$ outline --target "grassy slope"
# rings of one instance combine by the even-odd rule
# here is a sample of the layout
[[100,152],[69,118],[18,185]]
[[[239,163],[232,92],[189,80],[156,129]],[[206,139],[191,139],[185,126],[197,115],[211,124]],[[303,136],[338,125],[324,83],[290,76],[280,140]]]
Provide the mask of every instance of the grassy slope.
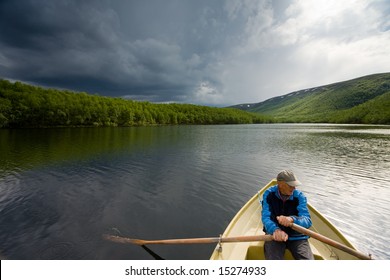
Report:
[[390,110],[388,109],[390,104],[390,73],[384,73],[367,76],[347,81],[294,92],[286,95],[273,98],[257,104],[249,104],[233,106],[248,111],[261,113],[273,116],[276,120],[284,122],[327,122],[350,123],[373,123],[390,124]]
[[386,93],[364,103],[354,107],[350,109],[340,111],[333,114],[330,119],[330,122],[341,123],[356,123],[379,124],[390,124],[390,91]]

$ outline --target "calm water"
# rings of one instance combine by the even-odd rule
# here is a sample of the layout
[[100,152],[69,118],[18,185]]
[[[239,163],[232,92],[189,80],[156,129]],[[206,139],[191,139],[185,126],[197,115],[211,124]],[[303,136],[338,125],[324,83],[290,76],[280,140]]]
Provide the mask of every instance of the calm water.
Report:
[[[194,126],[144,127],[136,128],[97,128],[0,130],[0,254],[2,258],[15,259],[153,259],[146,251],[139,246],[115,244],[102,240],[102,233],[119,233],[125,236],[144,239],[157,239],[219,236],[237,211],[258,189],[270,181],[283,168],[292,168],[303,183],[302,187],[311,203],[340,228],[358,249],[379,259],[390,259],[388,247],[390,239],[390,126],[316,125],[274,125]],[[215,245],[152,245],[151,249],[166,259],[208,259]]]

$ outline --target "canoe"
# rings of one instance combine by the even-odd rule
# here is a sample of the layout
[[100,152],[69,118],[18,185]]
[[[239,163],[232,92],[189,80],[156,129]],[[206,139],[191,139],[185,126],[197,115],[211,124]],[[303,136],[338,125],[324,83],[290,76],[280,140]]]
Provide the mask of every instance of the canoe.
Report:
[[[225,230],[222,237],[243,236],[264,235],[263,228],[261,221],[261,205],[260,201],[266,189],[277,184],[277,180],[272,180],[248,201],[235,216]],[[260,260],[264,259],[264,241],[257,241],[253,242],[222,243],[217,245],[210,258],[212,260]],[[308,203],[308,206],[312,221],[312,226],[310,230],[319,233],[352,249],[356,250],[354,247],[338,229],[317,210],[313,206]],[[339,249],[333,247],[318,240],[313,238],[309,238],[310,245],[316,260],[357,260],[358,258]],[[285,259],[293,259],[290,252],[286,249]]]

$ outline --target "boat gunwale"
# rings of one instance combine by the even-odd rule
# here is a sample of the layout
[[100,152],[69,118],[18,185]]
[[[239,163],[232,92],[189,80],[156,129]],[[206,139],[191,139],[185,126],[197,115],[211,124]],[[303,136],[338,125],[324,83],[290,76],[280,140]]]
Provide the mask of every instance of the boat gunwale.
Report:
[[267,188],[271,187],[273,184],[277,182],[275,178],[274,180],[272,180],[265,186],[261,189],[246,202],[236,214],[231,221],[224,232],[222,236],[224,237],[229,236],[230,231],[231,231],[239,220],[242,215],[258,198],[260,194],[264,192]]
[[[308,203],[308,207],[310,212],[314,214],[318,217],[338,236],[346,246],[353,248],[351,249],[356,249],[353,244],[349,241],[339,229],[335,227],[335,226],[331,221],[318,211],[315,207]],[[315,231],[319,233],[316,229]]]

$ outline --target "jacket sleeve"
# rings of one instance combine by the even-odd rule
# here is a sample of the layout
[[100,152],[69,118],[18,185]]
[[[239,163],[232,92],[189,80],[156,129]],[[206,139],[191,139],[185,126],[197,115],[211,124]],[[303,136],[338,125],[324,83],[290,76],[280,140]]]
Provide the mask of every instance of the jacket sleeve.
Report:
[[262,209],[261,216],[263,225],[267,234],[273,234],[276,229],[279,229],[278,224],[271,220],[271,213],[267,199],[268,196],[270,192],[268,189],[264,194],[261,202],[262,204]]
[[307,205],[307,200],[304,194],[302,193],[300,193],[298,197],[298,199],[299,203],[297,208],[298,212],[298,216],[293,216],[294,222],[295,223],[303,227],[308,228],[312,225],[312,223],[309,211]]

